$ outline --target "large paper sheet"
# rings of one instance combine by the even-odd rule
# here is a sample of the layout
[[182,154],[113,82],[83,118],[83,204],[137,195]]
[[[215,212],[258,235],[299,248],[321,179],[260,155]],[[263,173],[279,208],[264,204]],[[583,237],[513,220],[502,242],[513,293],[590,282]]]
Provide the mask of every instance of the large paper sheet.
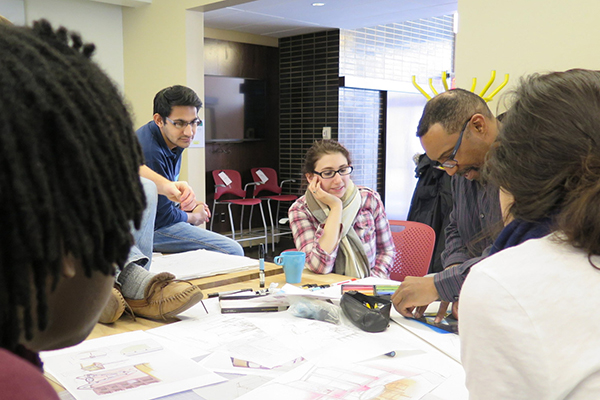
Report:
[[202,367],[192,360],[181,356],[169,350],[161,341],[142,331],[135,331],[86,341],[76,346],[61,350],[41,353],[41,357],[44,362],[46,370],[78,400],[96,400],[100,399],[115,400],[135,399],[139,400],[150,399],[224,381],[223,378]]
[[156,273],[163,272],[169,272],[175,275],[179,279],[184,280],[195,279],[220,274],[229,273],[246,270],[254,268],[258,269],[259,261],[248,257],[225,254],[201,249],[182,253],[163,255],[154,255],[152,261],[150,268],[150,272]]

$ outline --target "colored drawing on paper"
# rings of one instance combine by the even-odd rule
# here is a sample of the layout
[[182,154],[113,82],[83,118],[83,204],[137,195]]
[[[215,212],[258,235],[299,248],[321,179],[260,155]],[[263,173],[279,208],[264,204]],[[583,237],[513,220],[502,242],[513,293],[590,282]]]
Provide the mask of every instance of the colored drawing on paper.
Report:
[[444,377],[435,373],[402,366],[398,364],[388,363],[365,362],[348,366],[320,367],[314,365],[307,369],[301,377],[286,381],[285,376],[253,391],[248,398],[259,398],[267,393],[277,393],[281,398],[290,397],[299,400],[338,400],[342,399],[355,400],[397,400],[420,399],[444,381]]
[[86,384],[78,387],[77,390],[92,390],[98,395],[104,395],[135,388],[142,386],[160,382],[160,380],[151,374],[152,369],[148,363],[124,367],[92,373],[77,377],[80,380],[84,380]]

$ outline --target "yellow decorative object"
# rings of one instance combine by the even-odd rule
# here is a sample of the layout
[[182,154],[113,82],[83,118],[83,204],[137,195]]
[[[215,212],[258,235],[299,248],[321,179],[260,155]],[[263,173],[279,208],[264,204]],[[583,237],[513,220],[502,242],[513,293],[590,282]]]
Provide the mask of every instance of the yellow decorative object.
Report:
[[496,94],[503,88],[505,87],[509,80],[509,74],[506,74],[505,77],[504,81],[491,93],[490,93],[489,97],[483,99],[487,102],[491,101]]
[[432,82],[432,78],[429,78],[429,85],[431,89],[434,94],[434,95],[438,95],[438,93],[435,89]]
[[[493,100],[493,97],[497,95],[501,89],[505,87],[508,82],[509,78],[509,74],[506,74],[503,82],[493,91],[486,97],[484,97],[486,93],[495,80],[496,75],[496,71],[494,69],[491,74],[491,78],[483,89],[478,95],[484,99],[484,101],[489,102]],[[429,100],[433,97],[430,95],[416,83],[416,75],[412,75],[412,82],[415,88]],[[443,85],[445,92],[449,90],[447,82],[448,76],[447,72],[443,71],[441,75]],[[439,94],[433,85],[433,79],[429,78],[428,82],[431,90],[434,96]],[[471,87],[470,91],[474,93],[476,86],[477,82],[477,78],[473,78]]]
[[414,86],[418,89],[420,93],[424,95],[427,99],[427,100],[431,100],[432,97],[419,86],[416,82],[416,77],[414,74],[412,77],[412,82]]
[[491,74],[491,78],[483,89],[479,94],[479,96],[483,98],[485,94],[491,85],[494,81],[495,80],[496,72],[494,69]]
[[473,78],[472,79],[472,85],[470,91],[474,93],[477,81],[477,78],[475,77]]

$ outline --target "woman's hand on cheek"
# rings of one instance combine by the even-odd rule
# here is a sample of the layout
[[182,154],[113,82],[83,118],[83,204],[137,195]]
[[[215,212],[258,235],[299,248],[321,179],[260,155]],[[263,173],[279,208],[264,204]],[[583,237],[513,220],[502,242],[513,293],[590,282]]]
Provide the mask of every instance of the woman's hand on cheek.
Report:
[[310,183],[309,188],[313,194],[314,197],[331,208],[337,204],[341,204],[341,200],[337,197],[331,194],[324,190],[321,186],[321,179],[315,175]]

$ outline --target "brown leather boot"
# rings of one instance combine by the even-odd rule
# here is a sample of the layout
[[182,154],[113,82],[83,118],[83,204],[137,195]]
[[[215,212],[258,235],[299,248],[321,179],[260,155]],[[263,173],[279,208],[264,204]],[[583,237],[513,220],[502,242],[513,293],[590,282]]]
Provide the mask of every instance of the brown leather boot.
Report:
[[125,298],[125,300],[135,315],[149,319],[162,320],[173,318],[180,313],[188,309],[198,303],[203,298],[203,294],[199,287],[189,282],[185,281],[176,280],[174,275],[167,272],[162,272],[153,277],[146,288],[144,299],[137,300]]
[[113,287],[111,295],[99,318],[99,322],[107,324],[113,323],[119,319],[123,313],[126,307],[126,303],[124,298],[118,289]]

